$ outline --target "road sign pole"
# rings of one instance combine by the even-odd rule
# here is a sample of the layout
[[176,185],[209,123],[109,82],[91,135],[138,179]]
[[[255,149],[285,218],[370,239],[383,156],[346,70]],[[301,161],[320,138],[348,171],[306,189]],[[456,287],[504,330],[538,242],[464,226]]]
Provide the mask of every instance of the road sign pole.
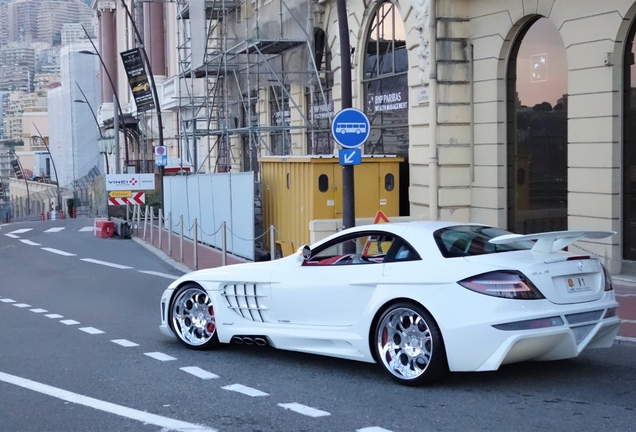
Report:
[[[346,5],[346,0],[337,0],[337,14],[339,26],[340,53],[341,67],[340,71],[341,79],[341,99],[342,109],[351,108],[352,104],[351,69],[349,29]],[[342,168],[343,212],[343,228],[355,227],[355,218],[354,165],[344,165]]]

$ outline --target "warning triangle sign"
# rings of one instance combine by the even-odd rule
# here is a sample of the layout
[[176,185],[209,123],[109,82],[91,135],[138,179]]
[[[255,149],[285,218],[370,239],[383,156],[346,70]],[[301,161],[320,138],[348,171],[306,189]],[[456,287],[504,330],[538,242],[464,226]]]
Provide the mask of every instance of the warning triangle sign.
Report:
[[382,211],[378,211],[375,217],[373,224],[385,223],[389,223],[389,219],[387,217]]

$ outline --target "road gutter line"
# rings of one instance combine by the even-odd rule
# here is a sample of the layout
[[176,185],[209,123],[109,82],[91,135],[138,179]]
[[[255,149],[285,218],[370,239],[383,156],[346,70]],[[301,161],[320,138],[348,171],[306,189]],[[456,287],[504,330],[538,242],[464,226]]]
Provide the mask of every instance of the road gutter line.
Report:
[[203,425],[189,423],[145,412],[89,397],[33,381],[23,378],[0,372],[0,381],[27,389],[59,399],[105,412],[141,422],[176,431],[193,431],[216,432],[216,430]]

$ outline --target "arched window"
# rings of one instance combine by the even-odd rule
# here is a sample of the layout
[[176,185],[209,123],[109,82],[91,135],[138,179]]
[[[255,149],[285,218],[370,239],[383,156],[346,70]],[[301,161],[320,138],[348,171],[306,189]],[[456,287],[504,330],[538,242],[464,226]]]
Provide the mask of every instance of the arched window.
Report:
[[[634,44],[636,33],[636,24],[632,24],[625,49],[624,62],[624,70],[623,137],[623,241],[623,259],[636,262],[636,69],[635,60],[636,50]],[[635,274],[636,270],[636,265],[629,263],[623,263],[623,273]]]
[[568,107],[567,86],[567,61],[564,43],[557,29],[548,19],[539,18],[526,26],[515,42],[508,67],[508,228],[513,232],[524,233],[567,229],[567,111]]
[[408,83],[407,79],[408,55],[406,48],[406,35],[403,20],[392,2],[384,2],[377,9],[370,25],[365,45],[363,81],[365,100],[365,111],[371,123],[371,134],[365,146],[365,154],[393,154],[408,157],[409,140],[408,129]]

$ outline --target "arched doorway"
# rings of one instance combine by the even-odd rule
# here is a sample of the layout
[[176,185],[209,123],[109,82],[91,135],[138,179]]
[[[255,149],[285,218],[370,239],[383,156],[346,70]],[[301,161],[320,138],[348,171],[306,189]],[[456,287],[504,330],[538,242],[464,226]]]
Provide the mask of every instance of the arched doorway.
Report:
[[409,215],[408,188],[409,184],[408,171],[409,132],[408,121],[408,54],[406,44],[406,33],[403,20],[393,2],[385,1],[378,6],[373,16],[366,36],[362,79],[365,104],[365,112],[369,118],[371,125],[370,137],[364,147],[364,154],[398,155],[406,159],[400,168],[400,215]]
[[[623,260],[636,261],[636,73],[634,40],[636,36],[636,24],[632,24],[627,39],[624,55],[624,70],[623,133],[623,237]],[[632,274],[636,272],[636,264],[624,263],[623,272]]]
[[548,19],[537,17],[525,26],[513,46],[508,66],[507,88],[508,156],[508,229],[518,233],[528,233],[567,229],[567,112],[568,108],[567,87],[567,59],[564,43],[557,29]]

